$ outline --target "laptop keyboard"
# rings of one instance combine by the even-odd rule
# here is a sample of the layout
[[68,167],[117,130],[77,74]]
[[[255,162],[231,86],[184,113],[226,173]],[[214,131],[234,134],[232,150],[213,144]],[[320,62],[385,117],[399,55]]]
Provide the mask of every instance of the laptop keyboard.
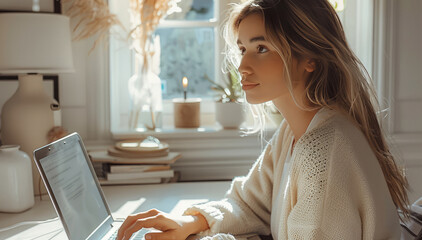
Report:
[[[138,231],[139,232],[134,233],[130,239],[131,240],[145,240],[144,235],[150,231],[147,229],[142,229]],[[118,230],[118,229],[112,234],[114,235],[110,236],[109,240],[115,240],[117,238]]]

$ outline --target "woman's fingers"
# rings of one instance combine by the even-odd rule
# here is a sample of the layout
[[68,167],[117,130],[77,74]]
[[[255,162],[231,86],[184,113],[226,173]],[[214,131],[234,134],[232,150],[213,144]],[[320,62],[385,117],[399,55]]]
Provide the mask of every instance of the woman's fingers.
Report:
[[155,209],[151,209],[151,210],[133,215],[128,216],[119,229],[117,239],[119,240],[123,239],[124,234],[127,228],[131,226],[139,219],[148,218],[159,214],[161,212]]
[[150,211],[130,216],[126,219],[120,228],[118,232],[118,240],[125,240],[129,239],[134,233],[144,228],[153,228],[162,232],[157,233],[150,233],[146,235],[154,239],[160,240],[163,239],[186,239],[191,233],[195,233],[203,228],[198,228],[197,223],[198,225],[197,217],[191,216],[177,216],[171,215],[155,210],[150,210]]
[[153,228],[161,231],[164,232],[175,229],[178,226],[175,226],[176,223],[172,220],[168,218],[164,215],[160,213],[154,216],[147,218],[139,219],[134,222],[131,226],[127,227],[125,231],[124,232],[124,236],[123,240],[128,239],[136,232],[144,228]]
[[187,237],[179,237],[176,231],[168,231],[166,232],[154,232],[148,233],[145,235],[145,239],[148,240],[173,240],[184,239]]

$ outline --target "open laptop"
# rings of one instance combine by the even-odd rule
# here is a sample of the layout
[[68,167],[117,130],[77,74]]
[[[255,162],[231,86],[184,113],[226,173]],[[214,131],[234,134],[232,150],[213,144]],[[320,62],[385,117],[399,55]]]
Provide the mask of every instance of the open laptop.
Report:
[[[61,221],[67,235],[70,240],[95,239],[116,239],[118,229],[122,222],[115,221],[112,216],[85,148],[81,138],[77,133],[73,133],[65,137],[40,148],[34,151],[34,159],[47,189],[55,209]],[[138,232],[130,239],[143,239],[144,234],[149,231],[146,229]]]

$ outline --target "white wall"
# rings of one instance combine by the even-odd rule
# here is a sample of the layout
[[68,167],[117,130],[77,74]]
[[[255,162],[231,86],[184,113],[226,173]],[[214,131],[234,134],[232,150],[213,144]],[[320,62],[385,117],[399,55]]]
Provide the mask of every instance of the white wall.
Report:
[[395,63],[394,70],[394,82],[392,86],[393,104],[393,123],[392,130],[402,156],[407,166],[407,172],[410,185],[413,190],[410,194],[410,200],[413,201],[422,196],[422,13],[422,1],[393,1],[396,3],[395,12],[395,33],[393,58]]
[[395,93],[395,104],[396,112],[394,122],[395,122],[394,131],[397,133],[417,133],[422,134],[422,55],[422,1],[398,1],[397,8],[397,15],[396,47],[395,51],[397,63],[396,72]]
[[[89,39],[73,42],[73,57],[75,73],[69,74],[59,74],[60,88],[60,99],[62,110],[62,124],[70,132],[77,131],[84,139],[99,140],[110,139],[109,130],[109,124],[108,79],[107,64],[108,66],[108,53],[107,45],[104,41],[99,43],[94,50],[90,52],[94,43],[93,37]],[[71,21],[73,25],[75,21]]]

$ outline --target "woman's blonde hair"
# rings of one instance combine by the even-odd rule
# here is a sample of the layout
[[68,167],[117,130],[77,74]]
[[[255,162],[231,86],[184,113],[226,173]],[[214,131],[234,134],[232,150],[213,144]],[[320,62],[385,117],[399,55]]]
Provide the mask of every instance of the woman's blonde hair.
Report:
[[399,169],[395,162],[378,121],[375,109],[379,110],[379,105],[376,94],[369,75],[364,66],[351,50],[347,43],[342,25],[339,18],[331,4],[326,0],[250,0],[240,4],[234,4],[224,30],[224,36],[227,42],[226,55],[226,64],[238,67],[240,63],[239,51],[237,45],[237,36],[240,23],[243,19],[252,14],[258,14],[262,16],[265,24],[267,40],[276,50],[280,56],[285,66],[284,74],[290,93],[293,97],[293,82],[290,71],[293,57],[299,60],[310,57],[317,65],[314,71],[306,81],[305,86],[305,94],[309,105],[305,108],[310,110],[319,108],[323,106],[340,111],[350,118],[360,129],[367,139],[379,162],[388,186],[394,204],[408,216],[408,198],[407,193],[408,183],[403,171]]

